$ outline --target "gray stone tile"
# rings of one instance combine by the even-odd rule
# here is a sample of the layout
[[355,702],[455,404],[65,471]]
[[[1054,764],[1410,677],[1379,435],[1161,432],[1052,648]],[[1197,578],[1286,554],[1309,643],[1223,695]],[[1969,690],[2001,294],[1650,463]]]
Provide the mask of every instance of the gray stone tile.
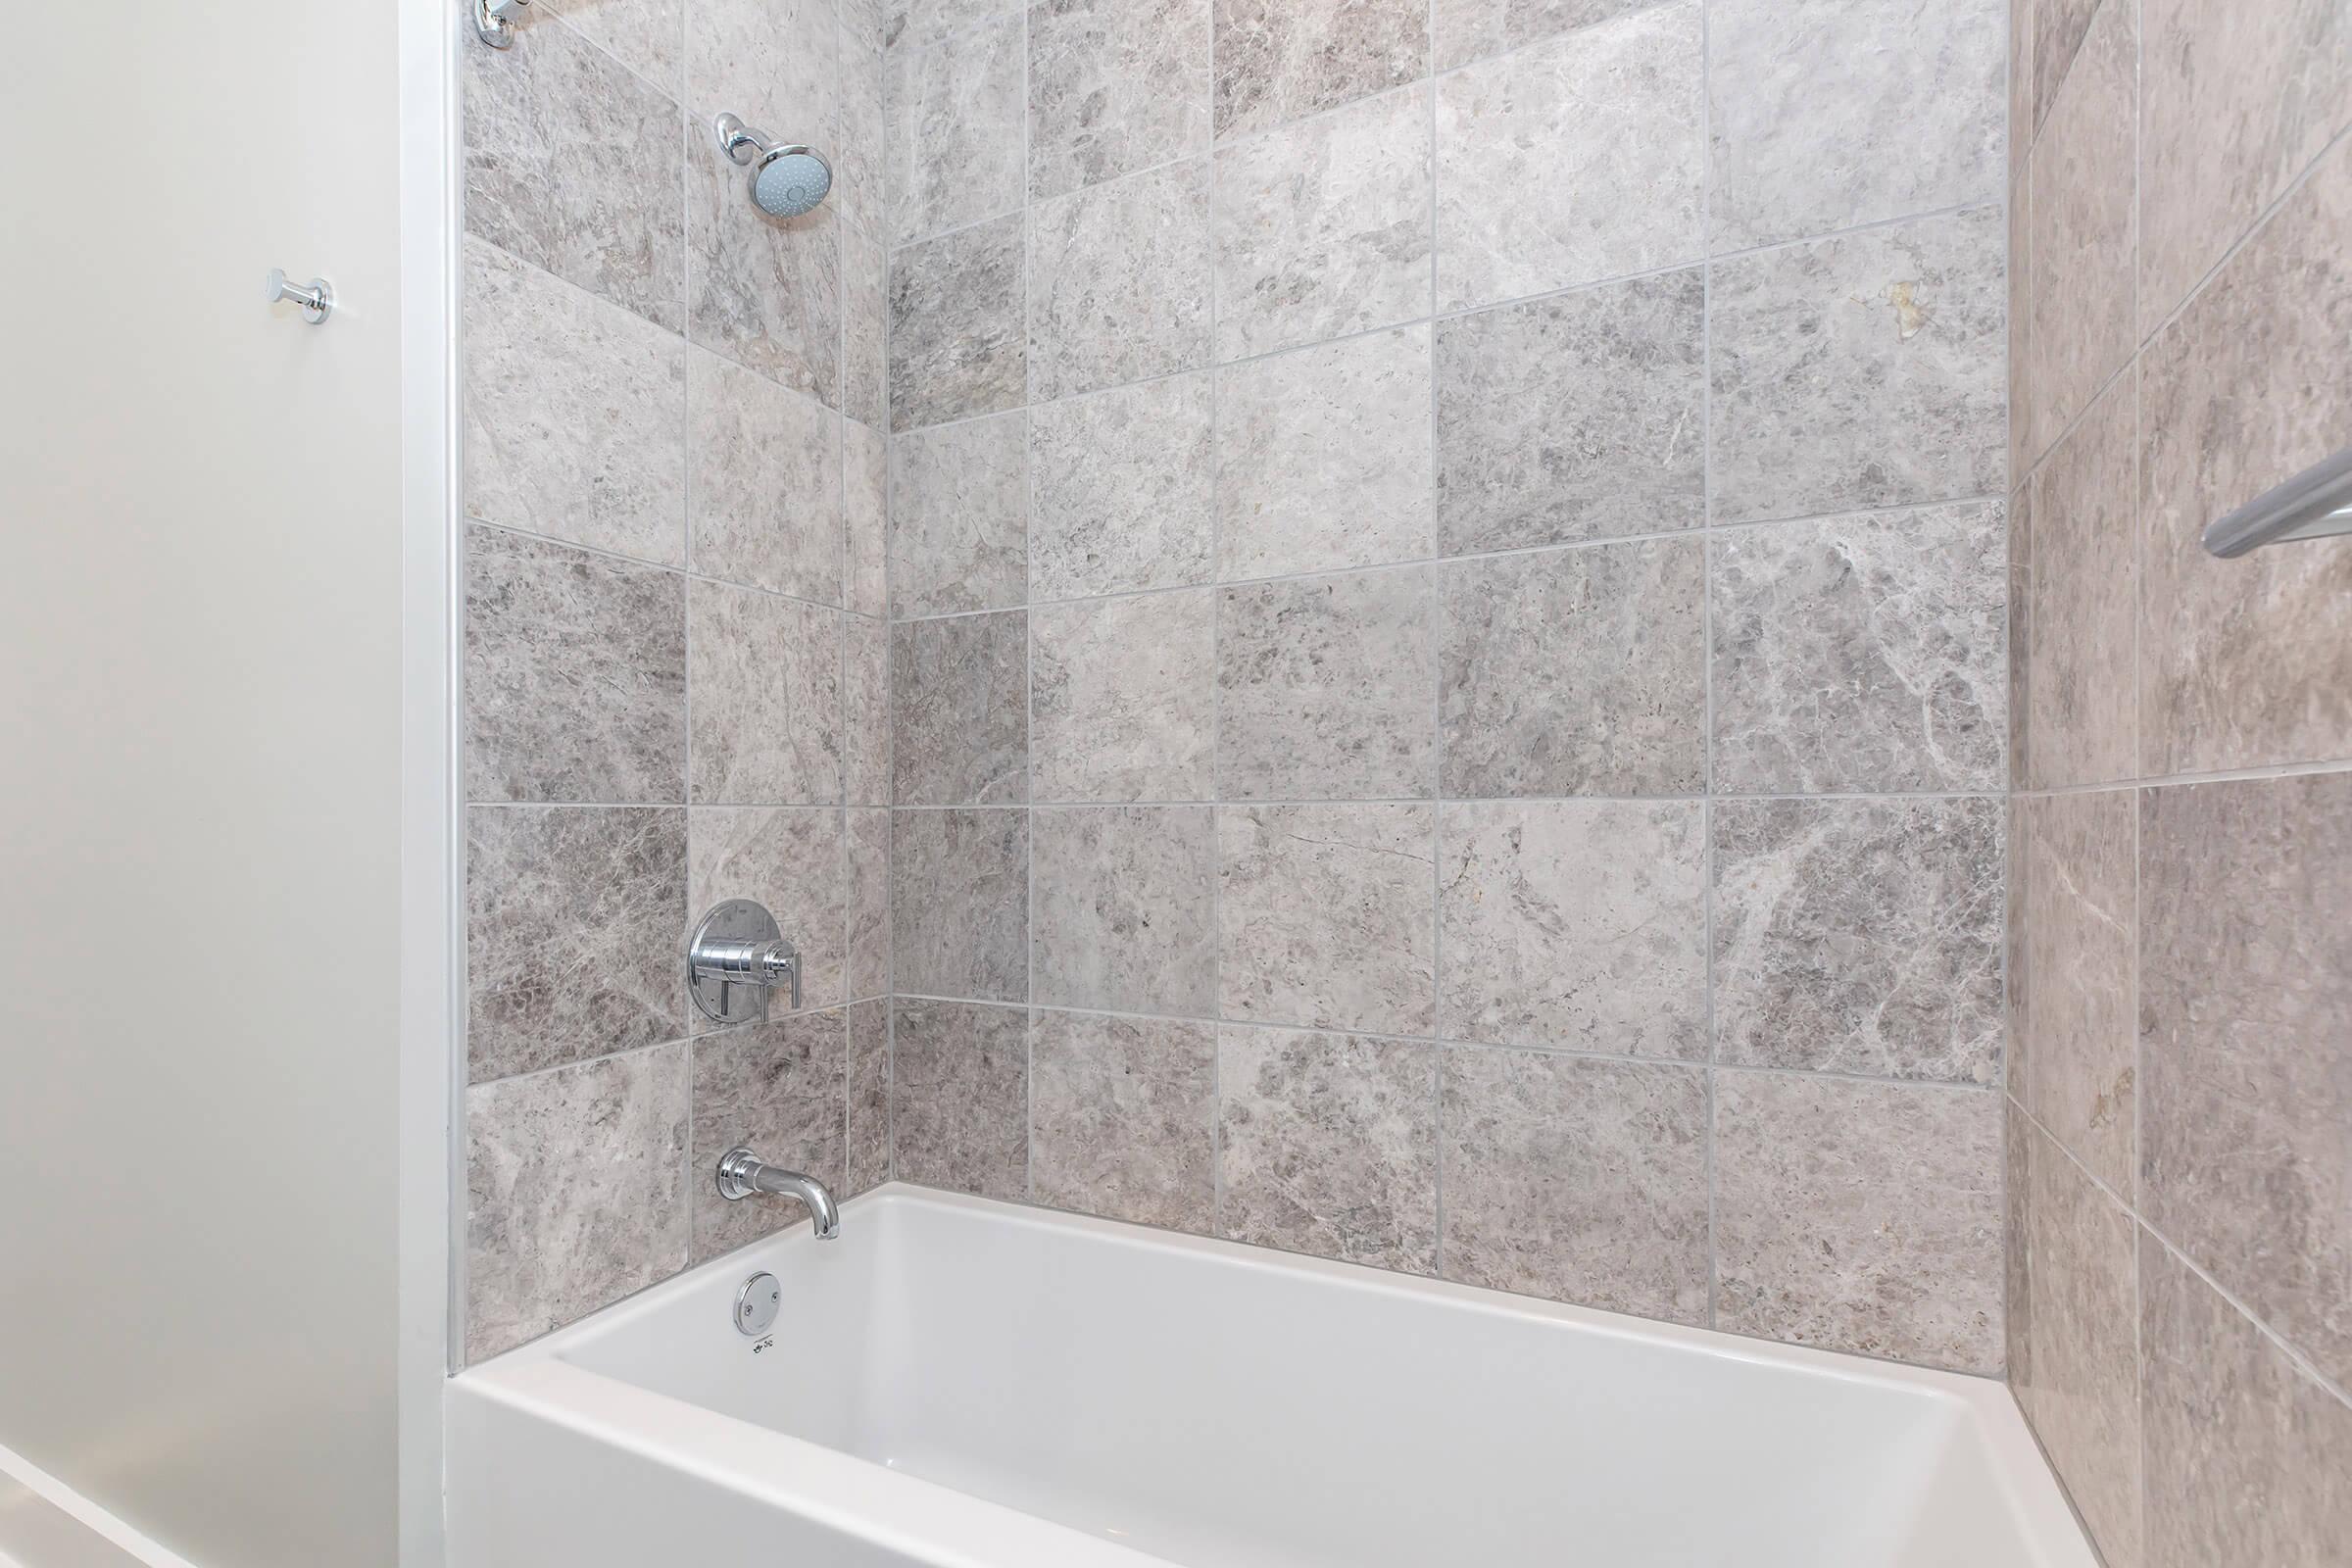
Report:
[[1035,1002],[1046,1004],[1207,1017],[1216,1011],[1218,858],[1213,811],[1209,807],[1039,808],[1032,815],[1035,863],[1033,879]]
[[2150,1233],[2139,1232],[2139,1328],[2147,1568],[2203,1568],[2215,1564],[2272,1564],[2328,1568],[2352,1533],[2352,1408],[2324,1389]]
[[[679,91],[682,51],[682,0],[541,0],[546,10],[632,70],[673,95]],[[531,19],[525,12],[519,24],[528,24]]]
[[792,1199],[762,1197],[731,1202],[718,1197],[710,1180],[721,1154],[739,1145],[752,1147],[768,1162],[813,1176],[837,1194],[847,1191],[846,1012],[834,1008],[703,1036],[694,1043],[692,1152],[687,1174],[695,1185],[691,1206],[693,1258],[698,1263],[779,1231],[809,1224],[808,1209]]
[[890,989],[890,952],[892,940],[889,875],[890,812],[880,808],[851,808],[845,814],[848,882],[847,967],[848,996],[860,1000],[886,996]]
[[690,790],[694,804],[839,804],[843,787],[842,616],[836,612],[758,592],[697,581],[689,585],[689,661],[692,697]]
[[1421,78],[1429,74],[1428,6],[1420,0],[1215,0],[1215,125],[1219,138],[1274,126]]
[[2007,724],[2002,627],[2007,593],[2002,508],[1988,503],[1895,514],[1867,514],[1733,531],[1713,540],[1714,787],[1740,793],[1998,789],[2003,782],[2002,746]]
[[2329,1377],[2352,1383],[2352,1071],[2347,1071],[2344,1021],[2352,1015],[2352,931],[2342,914],[2352,904],[2352,773],[2158,788],[2141,792],[2139,834],[2139,1213]]
[[1309,805],[1219,808],[1219,1014],[1225,1018],[1425,1036],[1434,1028],[1435,886],[1434,808],[1417,805]]
[[1735,1332],[1967,1371],[1997,1372],[2002,1356],[2002,1096],[1940,1086],[1870,1083],[1801,1074],[1718,1070],[1715,1101],[1718,1277],[1715,1325]]
[[466,232],[673,331],[684,328],[685,247],[680,205],[680,151],[686,133],[676,102],[648,86],[566,25],[532,26],[528,47],[502,51],[468,47],[460,53],[464,118],[464,208]]
[[1454,1040],[1695,1060],[1707,1059],[1706,839],[1701,803],[1568,802],[1451,803],[1442,808],[1440,828],[1441,1034]]
[[888,390],[887,342],[890,320],[888,271],[885,251],[880,239],[855,220],[842,222],[844,343],[842,410],[850,417],[878,427],[885,422]]
[[2337,0],[2277,0],[2257,7],[2217,5],[2207,0],[2142,0],[2142,147],[2140,179],[2139,318],[2143,335],[2167,318],[2246,230],[2352,120],[2352,18]]
[[844,548],[847,608],[862,615],[883,616],[889,613],[887,583],[889,539],[887,439],[879,429],[854,419],[844,419],[842,427],[845,479],[844,510]]
[[1211,137],[1211,0],[1042,0],[1030,7],[1028,41],[1028,182],[1032,198],[1049,198],[1208,148]]
[[779,140],[811,144],[830,159],[837,154],[843,61],[833,0],[692,0],[685,14],[686,106],[707,120],[728,111]]
[[[2022,721],[2027,737],[2024,748],[2013,747],[2012,774],[2034,789],[2129,779],[2137,773],[2133,654],[2133,561],[2138,541],[2134,382],[2119,380],[2033,476],[2031,607],[2023,612],[2034,629],[2025,649],[2026,676],[2012,688],[2013,724]],[[2012,593],[2012,622],[2022,614]]]
[[2009,1366],[2011,1387],[2108,1564],[2127,1565],[2141,1562],[2135,1224],[2038,1130],[2013,1116],[2009,1137],[2025,1140],[2024,1184],[2010,1188],[2010,1204],[2019,1214],[2024,1311],[2013,1289],[2009,1314],[2026,1319],[2024,1363]]
[[950,34],[975,23],[1021,9],[1021,0],[878,0],[883,14],[882,42],[885,48],[900,50],[927,47],[945,40]]
[[2008,777],[2012,790],[2025,790],[2034,776],[2029,717],[2035,700],[2032,690],[2034,634],[2034,587],[2032,555],[2035,486],[2025,482],[2014,494],[2010,502],[2008,564]]
[[1025,1003],[1028,983],[1029,813],[1024,809],[920,810],[894,811],[891,847],[892,965],[896,989],[902,994]]
[[[847,231],[872,235],[877,256],[889,227],[888,185],[888,61],[878,49],[860,44],[853,35],[854,24],[849,12],[858,0],[842,6],[839,89],[841,122],[838,148],[831,156],[835,183],[829,199],[838,205]],[[882,275],[878,268],[873,275],[878,286]]]
[[694,569],[701,574],[833,605],[842,601],[843,562],[841,419],[834,410],[699,349],[691,356],[691,539]]
[[892,1054],[891,1114],[894,1173],[897,1179],[1004,1200],[1027,1198],[1029,1068],[1027,1009],[956,1003],[901,1001],[894,1003],[895,1027]]
[[1437,1264],[1438,1049],[1422,1044],[1224,1025],[1218,1032],[1220,1229],[1229,1239],[1413,1272],[1433,1273]]
[[1215,1203],[1216,1029],[1211,1023],[1046,1012],[1036,1016],[1032,1043],[1033,1198],[1038,1201],[1130,1221],[1205,1234],[1213,1228]]
[[466,529],[464,656],[466,789],[474,801],[682,802],[686,725],[685,581],[674,574],[479,525]]
[[[824,808],[697,808],[688,812],[689,867],[687,920],[676,941],[681,949],[694,923],[724,899],[751,899],[766,906],[800,954],[804,1009],[835,1006],[845,1000],[848,871],[841,810]],[[771,1017],[791,1011],[789,993],[776,993],[768,1000]],[[697,1033],[713,1027],[698,1010],[688,1017]]]
[[1205,589],[1053,606],[1033,612],[1032,683],[1034,786],[1037,800],[1053,801],[1199,800],[1210,793],[1215,695],[1214,595]]
[[1406,567],[1378,572],[1294,580],[1221,590],[1218,609],[1216,778],[1219,799],[1353,799],[1431,795],[1437,768],[1432,704],[1437,677],[1432,578],[1427,568]]
[[1209,161],[1205,156],[1040,203],[1028,210],[1028,358],[1031,398],[1041,402],[1205,366],[1209,362],[1212,262],[1207,221]]
[[1696,268],[1441,321],[1436,340],[1437,525],[1439,553],[1451,555],[1698,526],[1705,521],[1704,275]]
[[1583,794],[1630,795],[1696,792],[1706,780],[1703,547],[1693,540],[1630,543],[1450,563],[1441,568],[1443,792],[1449,797]]
[[957,35],[950,44],[918,50],[899,49],[888,58],[888,189],[894,244],[904,244],[1015,210],[1022,205],[1025,26],[1017,13]]
[[677,956],[686,916],[687,826],[683,808],[476,807],[466,811],[466,1032],[469,1080],[478,1083],[679,1037],[686,1033],[684,989]]
[[890,1004],[885,998],[855,1003],[848,1010],[847,1123],[847,1179],[844,1197],[854,1197],[891,1179],[890,1079],[891,1075]]
[[1985,1085],[2000,1083],[2003,1040],[2003,802],[1984,798],[1952,800],[1733,801],[1714,804],[1714,1059],[1730,1063]]
[[2026,1392],[2034,1383],[2031,1259],[2026,1228],[2029,1218],[2033,1128],[2014,1097],[2004,1097],[2004,1184],[2005,1211],[2003,1228],[2005,1376],[2030,1425],[2032,1415],[2024,1409]]
[[1713,177],[1710,199],[1713,247],[1720,252],[1806,237],[1924,212],[1999,199],[2002,193],[2006,0],[1956,0],[1924,8],[1912,0],[1836,0],[1798,5],[1783,0],[1711,0],[1708,10],[1708,89]]
[[894,432],[1020,407],[1026,395],[1024,237],[1022,214],[1014,213],[893,253],[890,259],[888,399]]
[[2031,156],[2032,193],[2026,261],[2031,317],[2028,332],[2030,452],[2037,458],[2082,414],[2101,386],[2127,364],[2137,344],[2133,301],[2137,46],[2135,7],[2101,6]]
[[845,802],[852,805],[886,806],[891,800],[891,749],[889,628],[883,621],[859,615],[844,616],[844,677],[843,762]]
[[684,344],[675,336],[467,236],[464,243],[465,508],[468,515],[663,565],[684,564],[685,414]]
[[696,343],[837,409],[842,403],[844,295],[840,214],[828,205],[790,220],[767,218],[748,197],[744,172],[726,159],[705,126],[690,126],[686,162],[689,265],[688,336]]
[[2128,790],[2017,799],[2012,829],[2019,841],[2011,874],[2018,909],[2011,939],[2023,944],[2022,960],[2013,960],[2009,986],[2017,1015],[2011,1032],[2011,1084],[2038,1121],[2108,1187],[2130,1200],[2136,1191],[2135,1114],[2135,797]]
[[2009,249],[2006,271],[2009,422],[2009,470],[2012,482],[2021,486],[2035,458],[2033,363],[2031,337],[2032,180],[2021,176],[2010,183]]
[[677,1272],[687,1263],[689,1243],[685,1165],[690,1094],[688,1047],[681,1043],[550,1072],[472,1087],[466,1096],[467,1161],[466,1354],[468,1361],[484,1360]]
[[2025,69],[2021,74],[2027,96],[2025,112],[2016,119],[2015,139],[2030,143],[2041,128],[2101,0],[2024,0],[2024,12],[2015,22],[2016,30],[2024,34]]
[[1027,480],[1025,416],[1018,413],[896,436],[890,441],[889,577],[896,614],[906,617],[1020,606],[1027,598]]
[[1027,801],[1030,751],[1028,674],[1028,617],[1025,612],[1011,612],[900,623],[892,628],[893,803],[901,806],[996,805]]
[[2140,763],[2149,775],[2352,757],[2352,540],[2328,538],[2219,564],[2201,547],[2204,526],[2352,442],[2352,386],[2342,374],[2342,348],[2352,330],[2352,275],[2342,261],[2352,241],[2352,149],[2340,147],[2173,324],[2148,345],[2140,360],[2141,500]]
[[1029,416],[1032,497],[1029,522],[1032,594],[1040,601],[1198,584],[1210,580],[1214,509],[1211,383],[1209,374],[1197,372],[1033,408]]
[[1431,328],[1418,325],[1303,349],[1228,368],[1218,372],[1216,392],[1216,484],[1220,579],[1236,580],[1422,560],[1434,554]]
[[1701,5],[1685,0],[1612,20],[1443,77],[1437,82],[1437,299],[1441,310],[1463,308],[1696,261],[1704,257]]
[[1444,1053],[1442,1155],[1446,1205],[1442,1271],[1447,1279],[1620,1312],[1704,1326],[1709,1312],[1708,1089],[1703,1069],[1573,1058],[1534,1053],[1455,1048]]
[[1656,0],[1436,0],[1432,8],[1436,69],[1444,71],[1512,50],[1525,44],[1600,22],[1653,4]]
[[1216,252],[1216,357],[1229,361],[1420,318],[1431,312],[1431,166],[1426,154],[1430,89],[1426,85],[1375,98],[1217,150],[1211,230]]
[[1990,207],[1719,262],[1712,269],[1710,320],[1713,390],[1711,472],[1715,520],[1740,521],[2000,494],[2005,488],[2004,347],[2006,326],[2002,214]]

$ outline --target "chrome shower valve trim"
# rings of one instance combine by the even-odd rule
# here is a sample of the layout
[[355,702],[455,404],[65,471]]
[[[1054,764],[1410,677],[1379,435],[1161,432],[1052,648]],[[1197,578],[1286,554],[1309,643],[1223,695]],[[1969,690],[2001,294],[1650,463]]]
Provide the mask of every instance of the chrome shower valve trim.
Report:
[[723,1024],[756,1021],[765,1018],[771,990],[786,990],[790,1007],[797,1010],[802,1004],[801,967],[795,946],[783,938],[772,914],[755,901],[730,899],[712,907],[697,927],[687,947],[687,979],[695,1004],[704,1015]]

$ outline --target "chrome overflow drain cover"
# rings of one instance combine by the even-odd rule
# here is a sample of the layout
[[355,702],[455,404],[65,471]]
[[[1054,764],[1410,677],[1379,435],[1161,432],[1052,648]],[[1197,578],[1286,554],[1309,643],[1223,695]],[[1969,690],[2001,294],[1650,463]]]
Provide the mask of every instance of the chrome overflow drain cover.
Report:
[[733,1314],[736,1327],[744,1336],[757,1338],[768,1332],[780,1311],[781,1285],[771,1273],[760,1271],[748,1278],[738,1291]]

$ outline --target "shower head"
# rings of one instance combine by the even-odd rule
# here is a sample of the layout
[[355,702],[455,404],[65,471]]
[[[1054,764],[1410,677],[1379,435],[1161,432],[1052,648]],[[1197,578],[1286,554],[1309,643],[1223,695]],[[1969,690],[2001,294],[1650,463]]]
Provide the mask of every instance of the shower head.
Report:
[[775,218],[794,218],[809,212],[821,203],[831,187],[832,172],[826,160],[806,145],[773,142],[732,114],[721,114],[713,123],[723,152],[734,162],[751,170],[748,184],[753,201],[763,212]]

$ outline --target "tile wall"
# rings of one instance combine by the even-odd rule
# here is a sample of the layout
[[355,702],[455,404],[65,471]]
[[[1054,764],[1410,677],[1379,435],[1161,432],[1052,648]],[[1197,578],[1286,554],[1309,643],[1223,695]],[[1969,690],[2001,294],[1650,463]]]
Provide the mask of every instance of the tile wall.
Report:
[[2321,1567],[2352,1554],[2352,539],[2293,544],[2222,563],[2200,549],[2205,524],[2352,441],[2352,10],[2333,0],[2016,0],[2012,24],[2013,553],[2009,1359],[2016,1394],[2112,1568]]
[[904,1178],[1691,1323],[1983,1373],[2001,1370],[2008,435],[2004,0],[915,0],[887,25],[889,516],[896,1173]]

